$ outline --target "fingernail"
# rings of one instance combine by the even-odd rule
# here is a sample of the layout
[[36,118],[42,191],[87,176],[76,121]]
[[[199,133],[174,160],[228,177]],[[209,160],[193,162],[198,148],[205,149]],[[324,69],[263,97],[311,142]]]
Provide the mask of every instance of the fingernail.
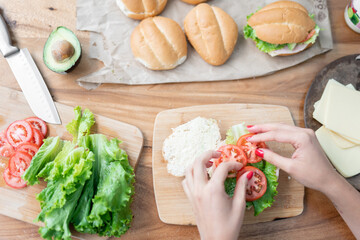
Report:
[[253,176],[253,171],[250,171],[247,175],[247,179],[250,180]]
[[213,161],[211,160],[208,161],[213,164]]
[[247,125],[247,127],[248,129],[253,127],[255,125]]
[[264,156],[264,151],[260,149],[256,149],[255,154],[258,156],[263,158]]

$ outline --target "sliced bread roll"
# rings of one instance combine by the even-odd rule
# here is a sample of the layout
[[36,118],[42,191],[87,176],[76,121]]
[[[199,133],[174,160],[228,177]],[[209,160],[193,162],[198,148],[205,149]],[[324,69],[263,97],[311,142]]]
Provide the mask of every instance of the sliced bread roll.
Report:
[[192,165],[196,158],[198,157],[206,151],[216,149],[221,139],[220,130],[216,120],[198,117],[173,129],[172,130],[172,134],[165,139],[162,150],[163,156],[167,164],[167,169],[169,173],[175,176],[184,176],[187,168]]
[[257,12],[248,19],[248,23],[255,31],[258,38],[266,42],[273,44],[277,44],[298,43],[302,42],[315,27],[315,22],[310,17],[307,10],[301,5],[295,2],[287,1],[280,1],[268,5]]
[[181,0],[186,3],[195,5],[201,3],[203,3],[209,0]]
[[131,49],[136,59],[146,67],[153,70],[165,70],[172,69],[183,63],[186,59],[187,55],[187,44],[185,35],[178,23],[171,19],[157,16],[159,17],[148,18],[140,22],[140,23],[134,30],[131,36]]
[[185,32],[191,44],[203,59],[210,64],[215,65],[221,65],[225,63],[232,54],[238,38],[238,29],[237,25],[230,15],[221,9],[217,7],[203,3],[198,5],[189,12],[185,19],[184,24]]
[[124,14],[129,17],[134,19],[141,20],[146,18],[155,16],[161,13],[164,9],[167,3],[167,0],[116,0],[117,4]]

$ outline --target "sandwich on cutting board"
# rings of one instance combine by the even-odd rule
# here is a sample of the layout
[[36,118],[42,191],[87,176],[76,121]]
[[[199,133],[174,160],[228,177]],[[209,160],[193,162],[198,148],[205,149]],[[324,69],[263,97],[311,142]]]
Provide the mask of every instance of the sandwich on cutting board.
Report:
[[251,38],[256,44],[260,51],[267,53],[272,56],[287,56],[296,54],[305,50],[314,44],[319,34],[320,30],[319,26],[314,22],[314,15],[311,15],[301,4],[290,1],[277,1],[266,6],[255,13],[249,15],[247,24],[244,28],[244,38]]

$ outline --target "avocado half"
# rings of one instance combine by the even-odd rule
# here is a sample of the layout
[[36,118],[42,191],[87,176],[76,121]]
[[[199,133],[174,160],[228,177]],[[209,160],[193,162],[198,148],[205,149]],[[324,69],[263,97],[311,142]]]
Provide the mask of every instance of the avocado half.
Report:
[[51,70],[55,72],[60,73],[68,72],[74,68],[79,63],[81,56],[81,46],[79,41],[75,34],[70,30],[66,27],[60,26],[55,29],[50,35],[45,44],[43,52],[43,59],[46,66]]

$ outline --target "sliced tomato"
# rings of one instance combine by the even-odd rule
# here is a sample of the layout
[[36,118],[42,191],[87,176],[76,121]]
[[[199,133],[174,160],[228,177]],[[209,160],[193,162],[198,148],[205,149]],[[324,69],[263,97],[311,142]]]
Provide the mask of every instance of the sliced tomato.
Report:
[[256,200],[260,198],[265,194],[267,187],[267,180],[264,173],[259,169],[255,167],[251,166],[247,166],[245,167],[237,173],[237,179],[239,179],[241,175],[249,171],[253,171],[253,176],[248,182],[246,189],[246,201],[252,201]]
[[314,28],[308,35],[305,39],[305,41],[304,39],[301,43],[308,41],[316,32],[316,31]]
[[16,151],[25,152],[32,156],[32,157],[35,156],[35,155],[39,149],[38,145],[37,145],[33,143],[23,143],[19,145],[16,149]]
[[8,142],[5,135],[5,131],[4,131],[0,133],[0,155],[4,157],[10,157],[10,156],[14,151],[14,149]]
[[33,135],[33,130],[31,126],[28,122],[21,120],[20,121],[16,121],[9,125],[9,126],[6,131],[6,136],[7,140],[12,146],[16,148],[18,145],[24,142],[28,142],[32,139]]
[[13,176],[10,171],[7,167],[3,173],[3,177],[5,181],[5,183],[9,186],[13,188],[19,189],[20,188],[26,187],[26,182],[20,177]]
[[1,147],[0,150],[0,155],[4,157],[9,157],[14,153],[14,149],[11,145],[7,143],[7,144]]
[[32,156],[29,154],[25,152],[20,152],[18,151],[14,153],[9,160],[9,164],[8,168],[9,168],[11,174],[16,177],[20,177],[25,171],[29,166],[32,159]]
[[221,157],[217,159],[215,159],[214,163],[215,167],[218,167],[219,164],[223,162],[237,161],[238,162],[242,163],[244,167],[247,163],[247,158],[245,153],[239,147],[234,145],[228,144],[229,145],[225,145],[219,148],[218,151],[221,152]]
[[256,149],[261,148],[267,148],[267,146],[264,142],[252,143],[247,141],[247,139],[256,134],[251,133],[249,134],[247,134],[240,137],[237,142],[237,146],[244,151],[247,157],[248,163],[256,163],[261,161],[263,159],[255,154]]
[[31,141],[29,142],[33,143],[39,147],[43,144],[43,136],[41,132],[37,129],[34,128],[33,131],[33,137]]
[[30,117],[25,119],[26,122],[30,123],[30,124],[33,128],[37,129],[42,133],[43,137],[45,137],[47,133],[47,127],[46,123],[42,120],[36,117]]

